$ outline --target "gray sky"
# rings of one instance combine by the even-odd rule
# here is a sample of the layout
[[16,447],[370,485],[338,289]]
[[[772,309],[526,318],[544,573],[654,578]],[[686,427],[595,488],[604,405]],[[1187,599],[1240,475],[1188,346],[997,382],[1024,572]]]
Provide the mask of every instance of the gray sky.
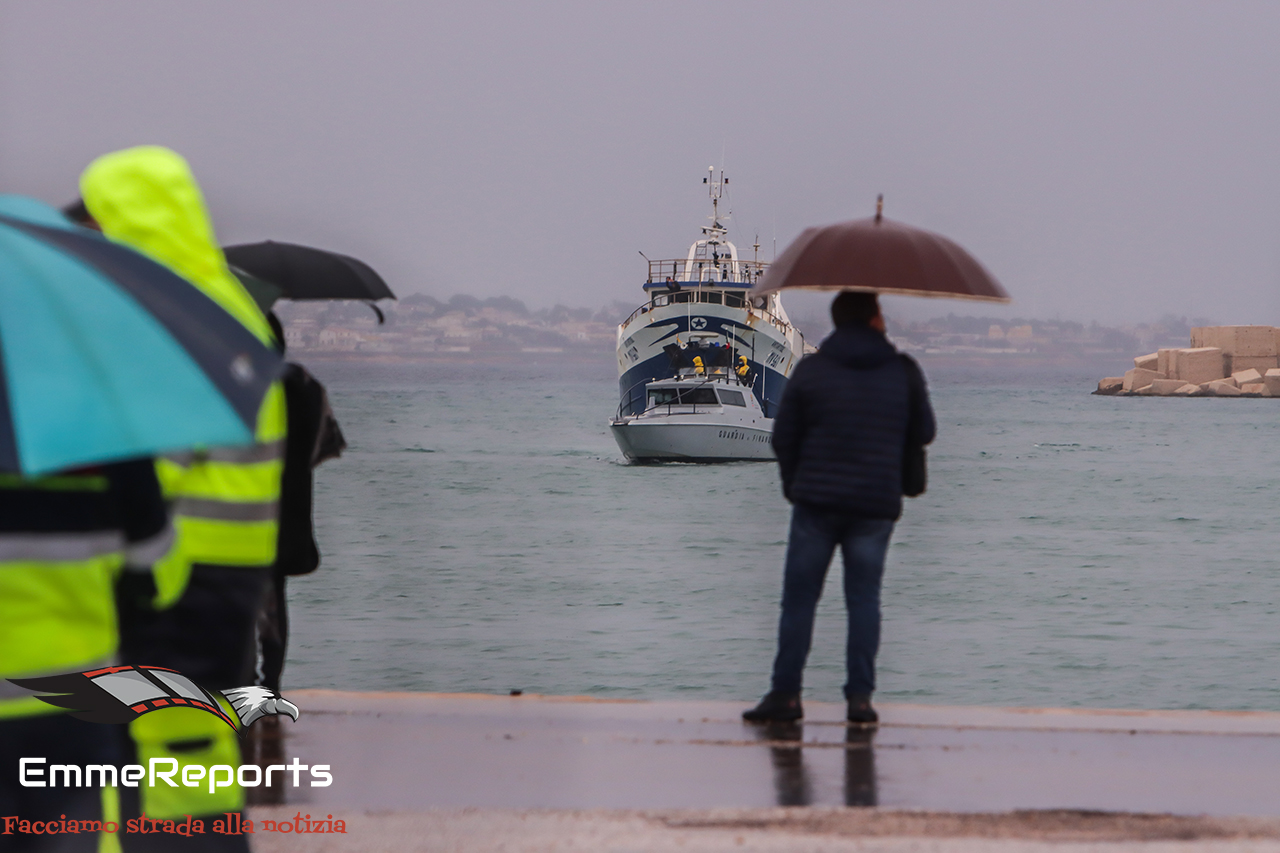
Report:
[[[95,154],[138,143],[167,143],[189,157],[206,190],[224,243],[273,238],[344,250],[374,264],[399,293],[514,295],[534,306],[640,301],[645,267],[638,250],[653,258],[683,256],[708,210],[702,176],[723,161],[731,180],[731,237],[747,255],[757,231],[768,257],[775,234],[779,251],[805,226],[870,215],[877,192],[885,192],[887,216],[950,235],[985,262],[1016,299],[1003,313],[1122,323],[1183,314],[1224,322],[1280,324],[1280,49],[1280,5],[1273,2],[1059,2],[563,3],[442,3],[233,0],[196,4],[157,0],[0,0],[0,189],[60,203],[74,196],[76,175]],[[927,302],[919,313],[1002,313],[996,306]]]

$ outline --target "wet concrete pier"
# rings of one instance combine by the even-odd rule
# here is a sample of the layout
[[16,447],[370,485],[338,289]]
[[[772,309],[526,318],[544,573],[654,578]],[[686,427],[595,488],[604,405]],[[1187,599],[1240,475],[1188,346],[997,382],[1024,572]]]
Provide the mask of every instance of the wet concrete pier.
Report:
[[966,708],[884,704],[880,729],[868,733],[843,724],[840,704],[808,703],[802,725],[750,726],[739,719],[744,703],[607,701],[564,697],[367,693],[300,690],[287,694],[303,711],[299,721],[282,720],[283,753],[307,764],[330,763],[335,781],[331,787],[286,789],[289,800],[325,808],[362,807],[409,809],[452,807],[545,808],[689,808],[844,805],[959,811],[1062,808],[1220,815],[1280,815],[1280,714],[1253,712]]

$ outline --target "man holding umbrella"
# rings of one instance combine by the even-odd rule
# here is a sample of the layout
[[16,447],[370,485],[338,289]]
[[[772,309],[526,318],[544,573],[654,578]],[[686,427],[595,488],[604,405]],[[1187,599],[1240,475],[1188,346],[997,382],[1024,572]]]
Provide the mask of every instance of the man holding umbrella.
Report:
[[802,674],[811,643],[815,611],[835,547],[840,546],[844,565],[844,590],[848,614],[846,699],[848,723],[866,726],[879,722],[871,703],[880,633],[880,588],[890,536],[902,509],[902,495],[918,495],[924,490],[923,449],[935,436],[935,421],[921,369],[910,357],[898,353],[887,339],[876,293],[1009,301],[1003,289],[966,251],[944,237],[883,219],[881,198],[874,218],[807,230],[780,256],[750,295],[758,297],[784,289],[841,290],[830,307],[835,329],[815,354],[801,361],[788,382],[775,421],[772,443],[777,457],[785,496],[794,504],[786,558],[778,644],[770,692],[742,717],[749,722],[788,722],[803,718],[800,698]]
[[801,674],[809,651],[816,608],[834,550],[839,544],[844,561],[844,588],[848,617],[846,697],[849,723],[874,724],[878,718],[870,703],[880,631],[880,587],[890,536],[902,508],[904,448],[920,448],[934,439],[935,423],[923,376],[915,362],[888,343],[876,294],[847,291],[836,297],[830,310],[836,331],[822,343],[818,353],[801,361],[788,383],[775,422],[772,443],[778,459],[784,494],[794,505],[786,560],[778,648],[770,692],[758,706],[742,715],[749,722],[792,721],[801,718]]

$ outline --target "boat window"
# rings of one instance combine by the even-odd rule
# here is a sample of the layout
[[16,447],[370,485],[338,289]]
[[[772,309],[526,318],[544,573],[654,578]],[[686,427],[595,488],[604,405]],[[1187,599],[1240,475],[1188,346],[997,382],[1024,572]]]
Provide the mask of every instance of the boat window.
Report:
[[648,407],[671,405],[714,405],[718,403],[714,390],[708,387],[696,387],[692,388],[668,388],[650,389]]
[[685,292],[680,292],[672,295],[670,300],[674,303],[687,303],[691,301],[692,294]]
[[665,295],[661,295],[659,296],[655,296],[653,300],[653,307],[661,307],[667,305],[669,301],[668,297]]
[[745,407],[746,405],[742,392],[724,389],[720,389],[718,393],[722,403],[729,405]]
[[745,304],[741,294],[727,293],[724,296],[724,304],[729,307],[740,308]]
[[701,301],[713,304],[721,304],[721,292],[710,292],[708,293],[704,293]]

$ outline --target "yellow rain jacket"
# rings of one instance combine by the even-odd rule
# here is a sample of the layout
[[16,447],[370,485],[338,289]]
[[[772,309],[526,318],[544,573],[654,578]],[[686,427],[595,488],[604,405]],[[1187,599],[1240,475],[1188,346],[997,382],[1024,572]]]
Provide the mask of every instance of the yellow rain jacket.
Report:
[[[177,540],[171,556],[154,567],[160,607],[179,599],[194,564],[266,570],[275,562],[286,423],[285,397],[279,381],[271,385],[258,414],[253,446],[193,448],[157,460],[157,473],[166,498],[172,501]],[[266,318],[240,282],[230,272],[216,239],[202,194],[186,161],[177,153],[159,146],[141,146],[105,155],[92,162],[80,179],[83,202],[107,237],[136,249],[177,272],[237,319],[266,344],[275,340]],[[155,756],[173,756],[183,765],[239,764],[237,736],[223,723],[206,713],[177,708],[154,712],[130,725],[142,763]],[[143,806],[150,818],[180,818],[183,814],[206,815],[241,809],[244,801],[242,790],[234,784],[211,795],[206,788],[143,789]]]
[[[195,448],[163,457],[157,464],[159,479],[173,505],[179,542],[171,558],[155,568],[160,605],[172,603],[181,593],[192,564],[261,568],[271,567],[275,559],[286,419],[283,389],[278,381],[272,385],[259,412],[254,446],[229,448]],[[142,252],[180,274],[226,310],[265,343],[274,341],[268,321],[240,282],[230,273],[213,231],[201,191],[184,159],[167,147],[143,146],[108,154],[92,162],[81,177],[81,192],[86,206],[107,236]]]

